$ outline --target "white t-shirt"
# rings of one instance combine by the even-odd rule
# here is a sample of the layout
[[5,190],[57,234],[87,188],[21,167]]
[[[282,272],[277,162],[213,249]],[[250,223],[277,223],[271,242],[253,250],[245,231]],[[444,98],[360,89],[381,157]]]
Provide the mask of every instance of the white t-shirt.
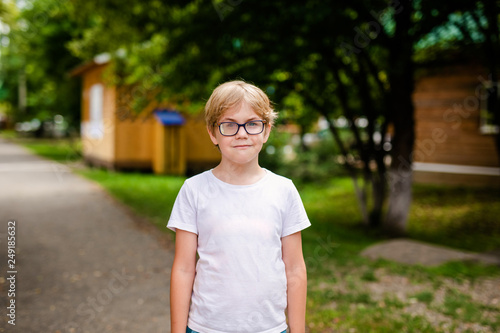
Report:
[[204,172],[185,181],[176,199],[168,224],[168,228],[188,231],[198,235],[198,259],[189,315],[188,325],[191,329],[204,333],[276,333],[287,329],[285,311],[287,305],[285,268],[282,258],[282,249],[281,238],[307,228],[310,223],[299,195],[292,181],[266,170],[266,175],[256,183],[251,185],[231,185],[216,178],[211,171]]

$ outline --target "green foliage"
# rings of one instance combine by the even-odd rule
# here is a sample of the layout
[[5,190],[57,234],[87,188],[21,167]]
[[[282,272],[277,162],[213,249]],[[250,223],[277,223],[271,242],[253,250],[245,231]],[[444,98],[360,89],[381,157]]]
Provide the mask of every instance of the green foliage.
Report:
[[438,242],[449,246],[478,251],[489,251],[500,247],[500,225],[494,217],[500,215],[500,206],[498,202],[500,190],[492,188],[487,188],[417,185],[414,188],[414,197],[420,199],[412,204],[409,223],[409,232],[416,237],[432,242]]
[[[342,38],[352,39],[353,27],[365,17],[353,21],[351,14],[344,18],[344,6],[333,2],[328,3],[278,2],[269,3],[243,2],[236,4],[221,3],[224,9],[214,3],[194,1],[190,2],[128,1],[126,6],[120,6],[111,0],[98,4],[91,1],[72,1],[72,17],[83,31],[68,44],[74,54],[88,59],[101,52],[124,51],[122,72],[126,83],[147,83],[153,79],[162,87],[161,96],[181,99],[186,97],[195,102],[200,98],[205,98],[215,85],[230,78],[242,77],[263,87],[285,109],[289,109],[291,117],[306,124],[314,118],[310,103],[298,103],[306,86],[308,91],[317,88],[315,82],[322,84],[323,80],[318,81],[318,74],[327,69],[321,48],[339,45]],[[332,81],[320,88],[324,95],[320,99],[335,99],[335,85]],[[281,13],[271,19],[261,13]],[[373,1],[372,6],[384,6],[382,1]],[[334,21],[329,18],[334,12],[338,16]],[[333,36],[330,31],[336,31],[340,37]],[[350,12],[359,12],[357,5]]]
[[374,282],[378,280],[373,271],[372,270],[368,270],[362,274],[361,279],[364,281],[370,282]]
[[289,162],[283,165],[283,173],[289,177],[301,183],[323,183],[336,176],[344,175],[345,171],[338,160],[337,147],[333,141],[327,139],[303,151],[297,148],[296,158]]
[[424,292],[420,292],[412,296],[412,298],[414,298],[420,302],[426,303],[427,304],[431,303],[434,299],[434,293],[430,291],[422,291]]
[[134,173],[123,174],[104,170],[81,170],[79,173],[97,182],[107,189],[111,194],[130,207],[137,213],[147,217],[161,229],[164,230],[171,210],[178,192],[184,181],[182,177],[160,176],[148,174]]
[[38,0],[27,3],[13,14],[9,23],[9,43],[2,48],[2,66],[0,72],[0,84],[3,80],[7,93],[1,98],[17,108],[18,102],[18,86],[22,77],[26,77],[27,95],[27,110],[13,108],[11,116],[14,121],[29,120],[33,118],[44,120],[58,114],[63,115],[73,126],[77,127],[79,123],[80,97],[80,84],[78,79],[71,79],[67,76],[69,71],[81,61],[71,54],[65,44],[71,40],[76,29],[75,23],[68,18],[68,1]]
[[[425,269],[434,274],[459,280],[463,280],[466,279],[472,281],[484,276],[493,275],[498,272],[498,268],[494,266],[490,265],[486,265],[479,263],[468,261],[452,261],[443,264],[437,267],[432,267]],[[487,242],[490,247],[496,246],[496,242],[492,239],[489,240],[491,241]],[[476,248],[479,248],[483,245],[478,243]],[[473,239],[477,239],[477,235],[472,237]],[[466,237],[462,237],[463,240]],[[483,235],[480,239],[484,237]]]
[[278,173],[281,171],[283,166],[285,162],[285,147],[290,144],[291,134],[287,132],[273,129],[266,144],[264,146],[259,156],[259,164],[263,167]]
[[[324,183],[336,176],[345,175],[345,170],[338,160],[338,147],[333,141],[328,133],[324,133],[323,138],[319,141],[310,146],[305,147],[301,145],[293,144],[292,134],[275,130],[271,135],[259,158],[259,162],[263,167],[267,168],[294,180],[299,185],[305,183]],[[298,133],[294,139],[300,139]]]
[[1,131],[0,132],[0,136],[1,138],[10,139],[16,139],[18,135],[16,131],[12,130],[3,130]]
[[34,153],[45,158],[59,162],[68,163],[80,161],[82,157],[81,152],[82,147],[80,139],[63,138],[59,139],[37,139],[33,138],[19,137],[18,133],[13,130],[2,130],[0,133],[0,137],[12,142],[23,145],[24,146]]
[[481,318],[481,309],[474,305],[470,296],[461,293],[455,290],[448,290],[445,297],[444,304],[444,313],[450,316],[455,317],[460,317],[467,322],[478,322]]
[[21,140],[26,147],[35,153],[46,158],[54,160],[60,162],[69,163],[67,162],[77,161],[81,159],[81,142],[69,139],[46,140],[36,139],[29,139],[27,140]]

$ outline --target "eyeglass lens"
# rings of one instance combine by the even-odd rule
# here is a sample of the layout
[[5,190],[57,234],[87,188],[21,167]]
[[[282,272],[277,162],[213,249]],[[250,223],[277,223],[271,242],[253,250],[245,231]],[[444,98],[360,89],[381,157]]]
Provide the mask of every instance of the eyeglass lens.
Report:
[[229,136],[236,135],[240,127],[244,127],[244,128],[248,134],[253,135],[259,134],[263,131],[264,127],[264,122],[260,120],[256,121],[250,121],[243,124],[239,124],[235,122],[224,122],[219,125],[219,128],[222,135]]
[[264,129],[264,121],[260,120],[253,120],[255,121],[250,121],[243,124],[239,124],[234,122],[224,122],[219,125],[220,133],[227,136],[236,135],[242,125],[248,134],[261,134]]

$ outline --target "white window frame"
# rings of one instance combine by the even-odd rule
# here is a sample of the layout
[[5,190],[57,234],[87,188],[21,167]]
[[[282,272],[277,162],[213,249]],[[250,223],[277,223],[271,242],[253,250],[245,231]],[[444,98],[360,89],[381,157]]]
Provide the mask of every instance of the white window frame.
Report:
[[99,83],[92,85],[89,90],[89,118],[88,122],[82,123],[82,135],[94,139],[102,139],[104,136],[103,107],[104,109],[104,86]]

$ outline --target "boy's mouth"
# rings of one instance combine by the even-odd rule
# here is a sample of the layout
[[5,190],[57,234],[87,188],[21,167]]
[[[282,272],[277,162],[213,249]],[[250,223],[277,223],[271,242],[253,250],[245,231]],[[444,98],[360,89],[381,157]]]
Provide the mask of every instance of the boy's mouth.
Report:
[[252,146],[250,145],[237,145],[232,147],[235,147],[233,148],[242,149],[249,148]]

